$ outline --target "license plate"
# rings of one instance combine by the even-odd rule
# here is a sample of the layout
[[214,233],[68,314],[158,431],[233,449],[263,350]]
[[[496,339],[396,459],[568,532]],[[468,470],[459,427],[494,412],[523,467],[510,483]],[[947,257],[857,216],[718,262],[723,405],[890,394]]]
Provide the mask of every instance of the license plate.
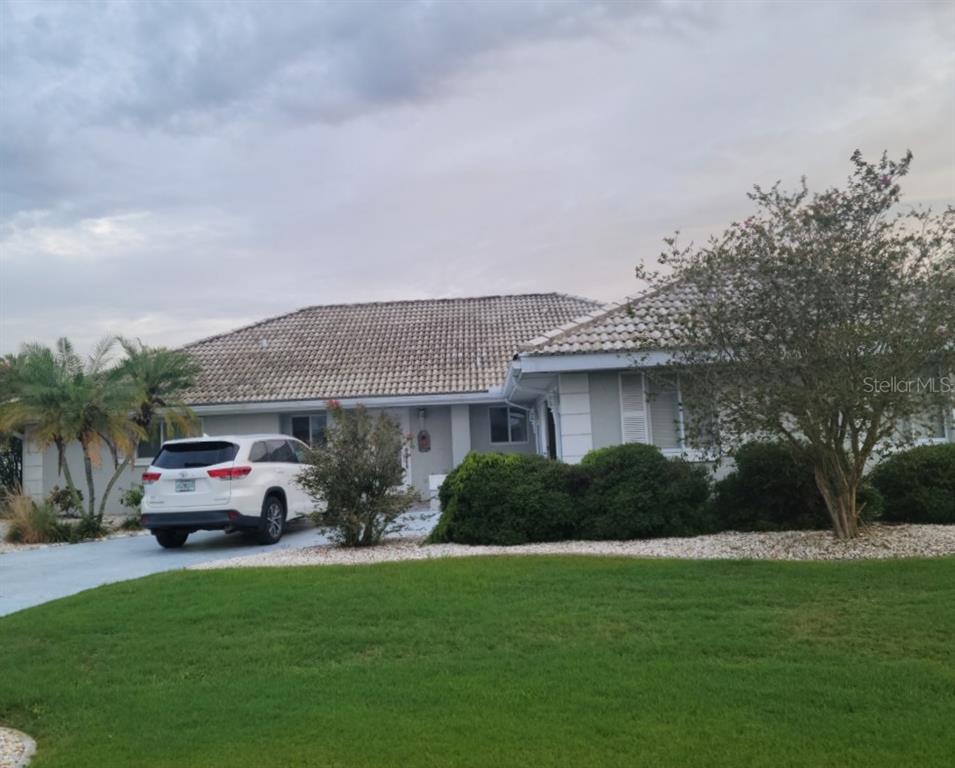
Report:
[[191,492],[195,490],[195,479],[177,479],[175,482],[175,492]]

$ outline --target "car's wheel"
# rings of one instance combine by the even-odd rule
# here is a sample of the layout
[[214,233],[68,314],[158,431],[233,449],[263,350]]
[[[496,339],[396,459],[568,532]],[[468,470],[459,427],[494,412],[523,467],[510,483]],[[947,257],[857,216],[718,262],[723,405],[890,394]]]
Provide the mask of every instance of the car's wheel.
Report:
[[277,543],[281,538],[284,531],[286,516],[286,507],[280,496],[272,494],[265,497],[263,504],[261,526],[255,538],[259,544],[268,545]]
[[164,548],[179,548],[183,546],[189,535],[188,531],[173,529],[168,529],[164,530],[156,530],[154,534],[159,544]]

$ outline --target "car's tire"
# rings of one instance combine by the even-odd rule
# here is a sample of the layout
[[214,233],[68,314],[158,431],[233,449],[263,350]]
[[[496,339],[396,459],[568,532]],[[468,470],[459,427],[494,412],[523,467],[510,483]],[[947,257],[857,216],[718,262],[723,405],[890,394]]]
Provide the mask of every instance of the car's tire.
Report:
[[172,549],[182,547],[186,541],[189,535],[188,531],[177,529],[165,529],[163,530],[156,530],[154,533],[158,543],[164,548]]
[[285,503],[279,495],[273,493],[266,496],[263,503],[260,528],[256,534],[256,541],[263,545],[271,545],[277,543],[281,538],[284,531],[287,511]]

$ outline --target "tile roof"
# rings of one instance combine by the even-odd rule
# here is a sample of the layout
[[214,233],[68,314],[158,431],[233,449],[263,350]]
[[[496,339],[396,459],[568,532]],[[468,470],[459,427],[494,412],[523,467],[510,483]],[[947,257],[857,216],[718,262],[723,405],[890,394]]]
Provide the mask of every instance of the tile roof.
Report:
[[202,371],[196,384],[185,396],[187,403],[200,404],[479,392],[502,385],[510,358],[530,339],[599,307],[595,301],[561,294],[549,293],[469,298],[313,306],[193,343],[183,347],[199,361]]
[[690,286],[675,284],[661,290],[637,295],[606,305],[584,317],[555,328],[530,341],[521,348],[524,356],[562,355],[580,353],[622,353],[643,350],[665,350],[680,346],[685,340],[685,332],[692,306],[696,303],[698,292]]

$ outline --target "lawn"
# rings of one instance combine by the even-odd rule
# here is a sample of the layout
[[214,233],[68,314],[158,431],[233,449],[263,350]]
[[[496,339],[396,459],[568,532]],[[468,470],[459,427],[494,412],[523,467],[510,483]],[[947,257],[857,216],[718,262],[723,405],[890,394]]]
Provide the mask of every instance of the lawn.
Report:
[[0,721],[33,734],[41,747],[35,766],[226,767],[363,766],[850,766],[951,765],[955,741],[955,559],[854,563],[691,562],[580,558],[497,558],[409,563],[350,568],[274,569],[170,573],[98,589],[0,619]]

